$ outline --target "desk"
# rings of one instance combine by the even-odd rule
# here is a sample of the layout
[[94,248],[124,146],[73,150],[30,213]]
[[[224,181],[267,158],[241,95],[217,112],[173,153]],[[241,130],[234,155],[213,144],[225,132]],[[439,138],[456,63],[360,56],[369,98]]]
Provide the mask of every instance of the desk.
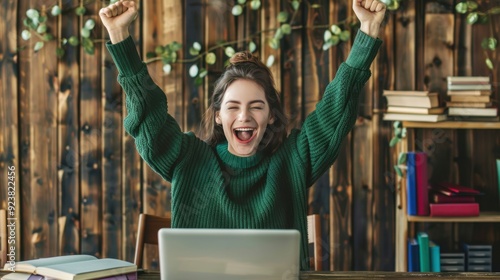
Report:
[[[480,273],[466,272],[460,272],[454,273],[450,272],[442,273],[432,273],[398,272],[388,272],[356,271],[347,271],[345,272],[301,272],[300,276],[300,280],[314,280],[337,279],[399,279],[419,278],[422,279],[455,279],[459,278],[480,279],[500,279],[500,272],[484,272]],[[138,271],[138,280],[156,280],[160,279],[159,272],[152,272]],[[0,271],[0,277],[10,272]]]
[[[349,280],[358,279],[407,279],[411,278],[430,279],[455,279],[459,278],[480,279],[500,279],[500,272],[484,272],[480,273],[466,272],[460,272],[454,273],[450,272],[436,273],[392,272],[353,271],[336,272],[301,272],[300,276],[300,280],[314,280],[337,279],[351,279]],[[159,280],[159,272],[139,272],[138,278],[141,280]]]

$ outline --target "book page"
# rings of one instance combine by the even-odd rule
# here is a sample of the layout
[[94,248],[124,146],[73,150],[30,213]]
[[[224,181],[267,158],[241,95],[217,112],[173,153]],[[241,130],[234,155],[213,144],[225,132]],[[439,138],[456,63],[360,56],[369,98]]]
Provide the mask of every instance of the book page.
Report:
[[35,272],[36,268],[42,266],[46,266],[65,263],[82,261],[91,260],[96,260],[97,258],[93,256],[89,255],[68,255],[66,256],[62,256],[43,258],[23,261],[17,262],[15,267],[15,271],[20,272],[26,272],[31,273]]
[[106,258],[104,259],[100,259],[78,262],[58,264],[44,267],[38,267],[36,271],[38,274],[53,278],[64,279],[78,279],[77,275],[86,278],[102,277],[114,275],[124,274],[137,271],[137,267],[132,263],[126,261],[115,259]]

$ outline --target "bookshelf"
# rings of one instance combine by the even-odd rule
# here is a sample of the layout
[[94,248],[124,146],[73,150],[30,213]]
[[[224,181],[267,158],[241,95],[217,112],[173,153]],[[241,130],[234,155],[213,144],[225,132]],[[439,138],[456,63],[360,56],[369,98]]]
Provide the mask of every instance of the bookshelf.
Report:
[[[419,216],[413,216],[407,215],[406,206],[406,178],[398,177],[396,183],[397,183],[396,194],[396,228],[395,239],[396,243],[395,254],[395,269],[398,273],[407,271],[407,240],[410,235],[415,233],[415,228],[417,223],[453,223],[453,227],[461,223],[500,223],[500,212],[494,211],[481,211],[480,215],[476,217],[441,217]],[[415,138],[416,130],[429,129],[444,129],[455,130],[459,129],[480,130],[500,130],[500,122],[460,122],[448,121],[433,123],[423,122],[403,121],[402,124],[407,130],[407,135],[398,145],[397,154],[415,149]],[[454,237],[459,239],[459,236]]]

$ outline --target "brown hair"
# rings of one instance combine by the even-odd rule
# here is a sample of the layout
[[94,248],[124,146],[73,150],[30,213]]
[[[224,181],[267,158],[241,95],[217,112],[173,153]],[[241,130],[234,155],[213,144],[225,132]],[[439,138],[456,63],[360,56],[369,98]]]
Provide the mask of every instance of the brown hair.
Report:
[[215,146],[220,143],[226,141],[225,135],[222,127],[217,125],[215,121],[216,112],[220,111],[222,102],[226,89],[235,81],[239,79],[244,79],[252,81],[256,83],[262,87],[265,93],[265,97],[270,107],[270,112],[274,118],[273,124],[269,124],[263,137],[259,145],[259,150],[267,152],[274,152],[284,140],[287,135],[287,127],[288,121],[282,109],[279,93],[276,89],[272,74],[268,67],[257,58],[247,51],[237,53],[230,59],[230,63],[225,70],[221,77],[216,81],[213,94],[211,98],[211,104],[205,113],[201,129],[203,130],[202,135],[204,141],[213,146]]

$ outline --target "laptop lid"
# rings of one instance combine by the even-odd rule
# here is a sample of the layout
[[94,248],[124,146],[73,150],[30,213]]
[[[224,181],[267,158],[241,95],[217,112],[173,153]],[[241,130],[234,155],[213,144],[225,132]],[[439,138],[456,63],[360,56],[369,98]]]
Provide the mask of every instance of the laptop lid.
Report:
[[299,276],[299,255],[300,233],[296,230],[229,229],[180,229],[164,228],[158,232],[159,242],[160,274],[162,280],[203,279],[207,280],[214,279],[220,280],[231,279],[279,279],[296,280]]

